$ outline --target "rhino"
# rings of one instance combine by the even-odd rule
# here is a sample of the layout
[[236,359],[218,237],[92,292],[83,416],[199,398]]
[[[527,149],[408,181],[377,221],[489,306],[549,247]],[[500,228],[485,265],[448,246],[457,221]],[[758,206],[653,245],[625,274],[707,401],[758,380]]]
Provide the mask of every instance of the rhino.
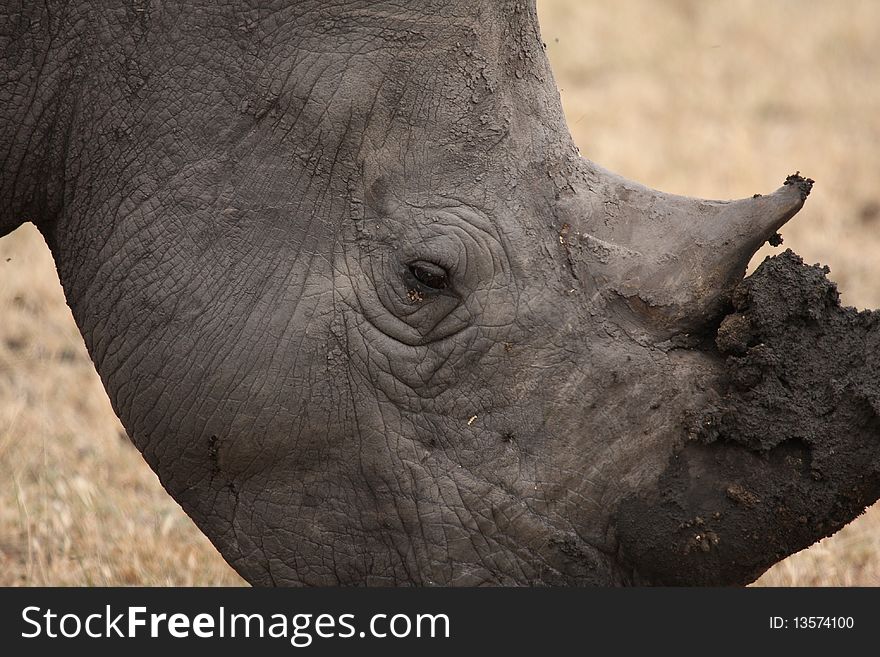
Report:
[[68,302],[110,399],[129,436],[166,488],[237,572],[254,585],[736,585],[749,583],[775,562],[840,529],[880,495],[880,314],[843,307],[826,272],[786,250],[744,278],[750,257],[802,208],[814,181],[794,173],[775,192],[735,201],[702,200],[660,193],[612,173],[581,156],[570,137],[538,27],[534,0],[321,0],[163,3],[129,0],[94,4],[48,0],[3,9],[0,236],[29,220],[38,227],[52,251]]

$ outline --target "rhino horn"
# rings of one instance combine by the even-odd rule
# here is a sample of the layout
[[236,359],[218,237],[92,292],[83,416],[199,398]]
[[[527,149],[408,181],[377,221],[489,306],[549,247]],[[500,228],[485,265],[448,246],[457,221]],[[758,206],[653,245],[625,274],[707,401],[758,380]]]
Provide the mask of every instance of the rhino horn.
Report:
[[589,184],[593,199],[602,198],[602,207],[597,209],[595,200],[589,201],[586,221],[580,221],[588,248],[586,267],[598,287],[611,295],[623,298],[634,312],[658,331],[670,334],[698,331],[719,317],[729,302],[732,291],[741,280],[754,253],[802,208],[813,184],[813,180],[793,173],[775,193],[732,201],[713,201],[673,195],[653,190],[606,171],[602,171],[599,185]]

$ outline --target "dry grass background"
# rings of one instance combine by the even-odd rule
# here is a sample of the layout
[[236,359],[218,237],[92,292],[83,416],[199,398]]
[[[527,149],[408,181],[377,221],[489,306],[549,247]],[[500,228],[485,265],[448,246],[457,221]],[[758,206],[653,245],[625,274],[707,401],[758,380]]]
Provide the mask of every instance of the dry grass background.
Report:
[[[811,262],[829,263],[847,304],[880,308],[880,1],[734,0],[707,2],[696,0],[539,0],[543,32],[575,137],[584,155],[632,178],[667,191],[714,198],[744,197],[773,190],[796,168],[819,181],[805,209],[784,233],[785,242]],[[0,240],[0,585],[235,584],[242,582],[177,506],[124,437],[67,310],[50,255],[37,232],[28,226]],[[767,585],[880,585],[880,510],[876,507],[837,535],[777,565],[758,582]]]

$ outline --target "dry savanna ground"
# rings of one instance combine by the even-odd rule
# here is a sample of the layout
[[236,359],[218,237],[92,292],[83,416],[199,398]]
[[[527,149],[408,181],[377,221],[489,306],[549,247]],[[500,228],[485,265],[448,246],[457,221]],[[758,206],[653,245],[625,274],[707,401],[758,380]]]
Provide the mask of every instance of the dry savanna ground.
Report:
[[[582,153],[607,167],[663,190],[714,198],[733,198],[771,191],[797,168],[818,181],[807,207],[784,233],[785,242],[811,262],[829,263],[847,304],[880,308],[880,4],[874,0],[831,2],[800,0],[662,0],[539,0],[544,36],[556,72],[567,114]],[[176,505],[125,438],[102,389],[65,304],[48,251],[35,229],[27,226],[0,241],[0,585],[233,584],[242,582]],[[759,581],[768,585],[880,585],[880,511],[876,507],[838,534],[777,565]]]

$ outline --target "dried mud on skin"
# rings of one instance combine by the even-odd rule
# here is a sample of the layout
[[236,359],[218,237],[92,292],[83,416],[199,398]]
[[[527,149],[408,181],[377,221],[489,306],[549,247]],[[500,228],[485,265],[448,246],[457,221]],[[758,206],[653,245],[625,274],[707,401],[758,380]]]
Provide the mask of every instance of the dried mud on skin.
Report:
[[624,561],[630,565],[636,584],[721,585],[749,583],[777,561],[840,529],[880,496],[880,312],[841,307],[836,285],[825,277],[829,269],[807,265],[792,251],[765,260],[753,275],[743,281],[733,294],[733,312],[721,322],[715,343],[725,361],[727,380],[716,405],[695,420],[693,431],[650,493],[625,500],[617,510],[615,523]]

